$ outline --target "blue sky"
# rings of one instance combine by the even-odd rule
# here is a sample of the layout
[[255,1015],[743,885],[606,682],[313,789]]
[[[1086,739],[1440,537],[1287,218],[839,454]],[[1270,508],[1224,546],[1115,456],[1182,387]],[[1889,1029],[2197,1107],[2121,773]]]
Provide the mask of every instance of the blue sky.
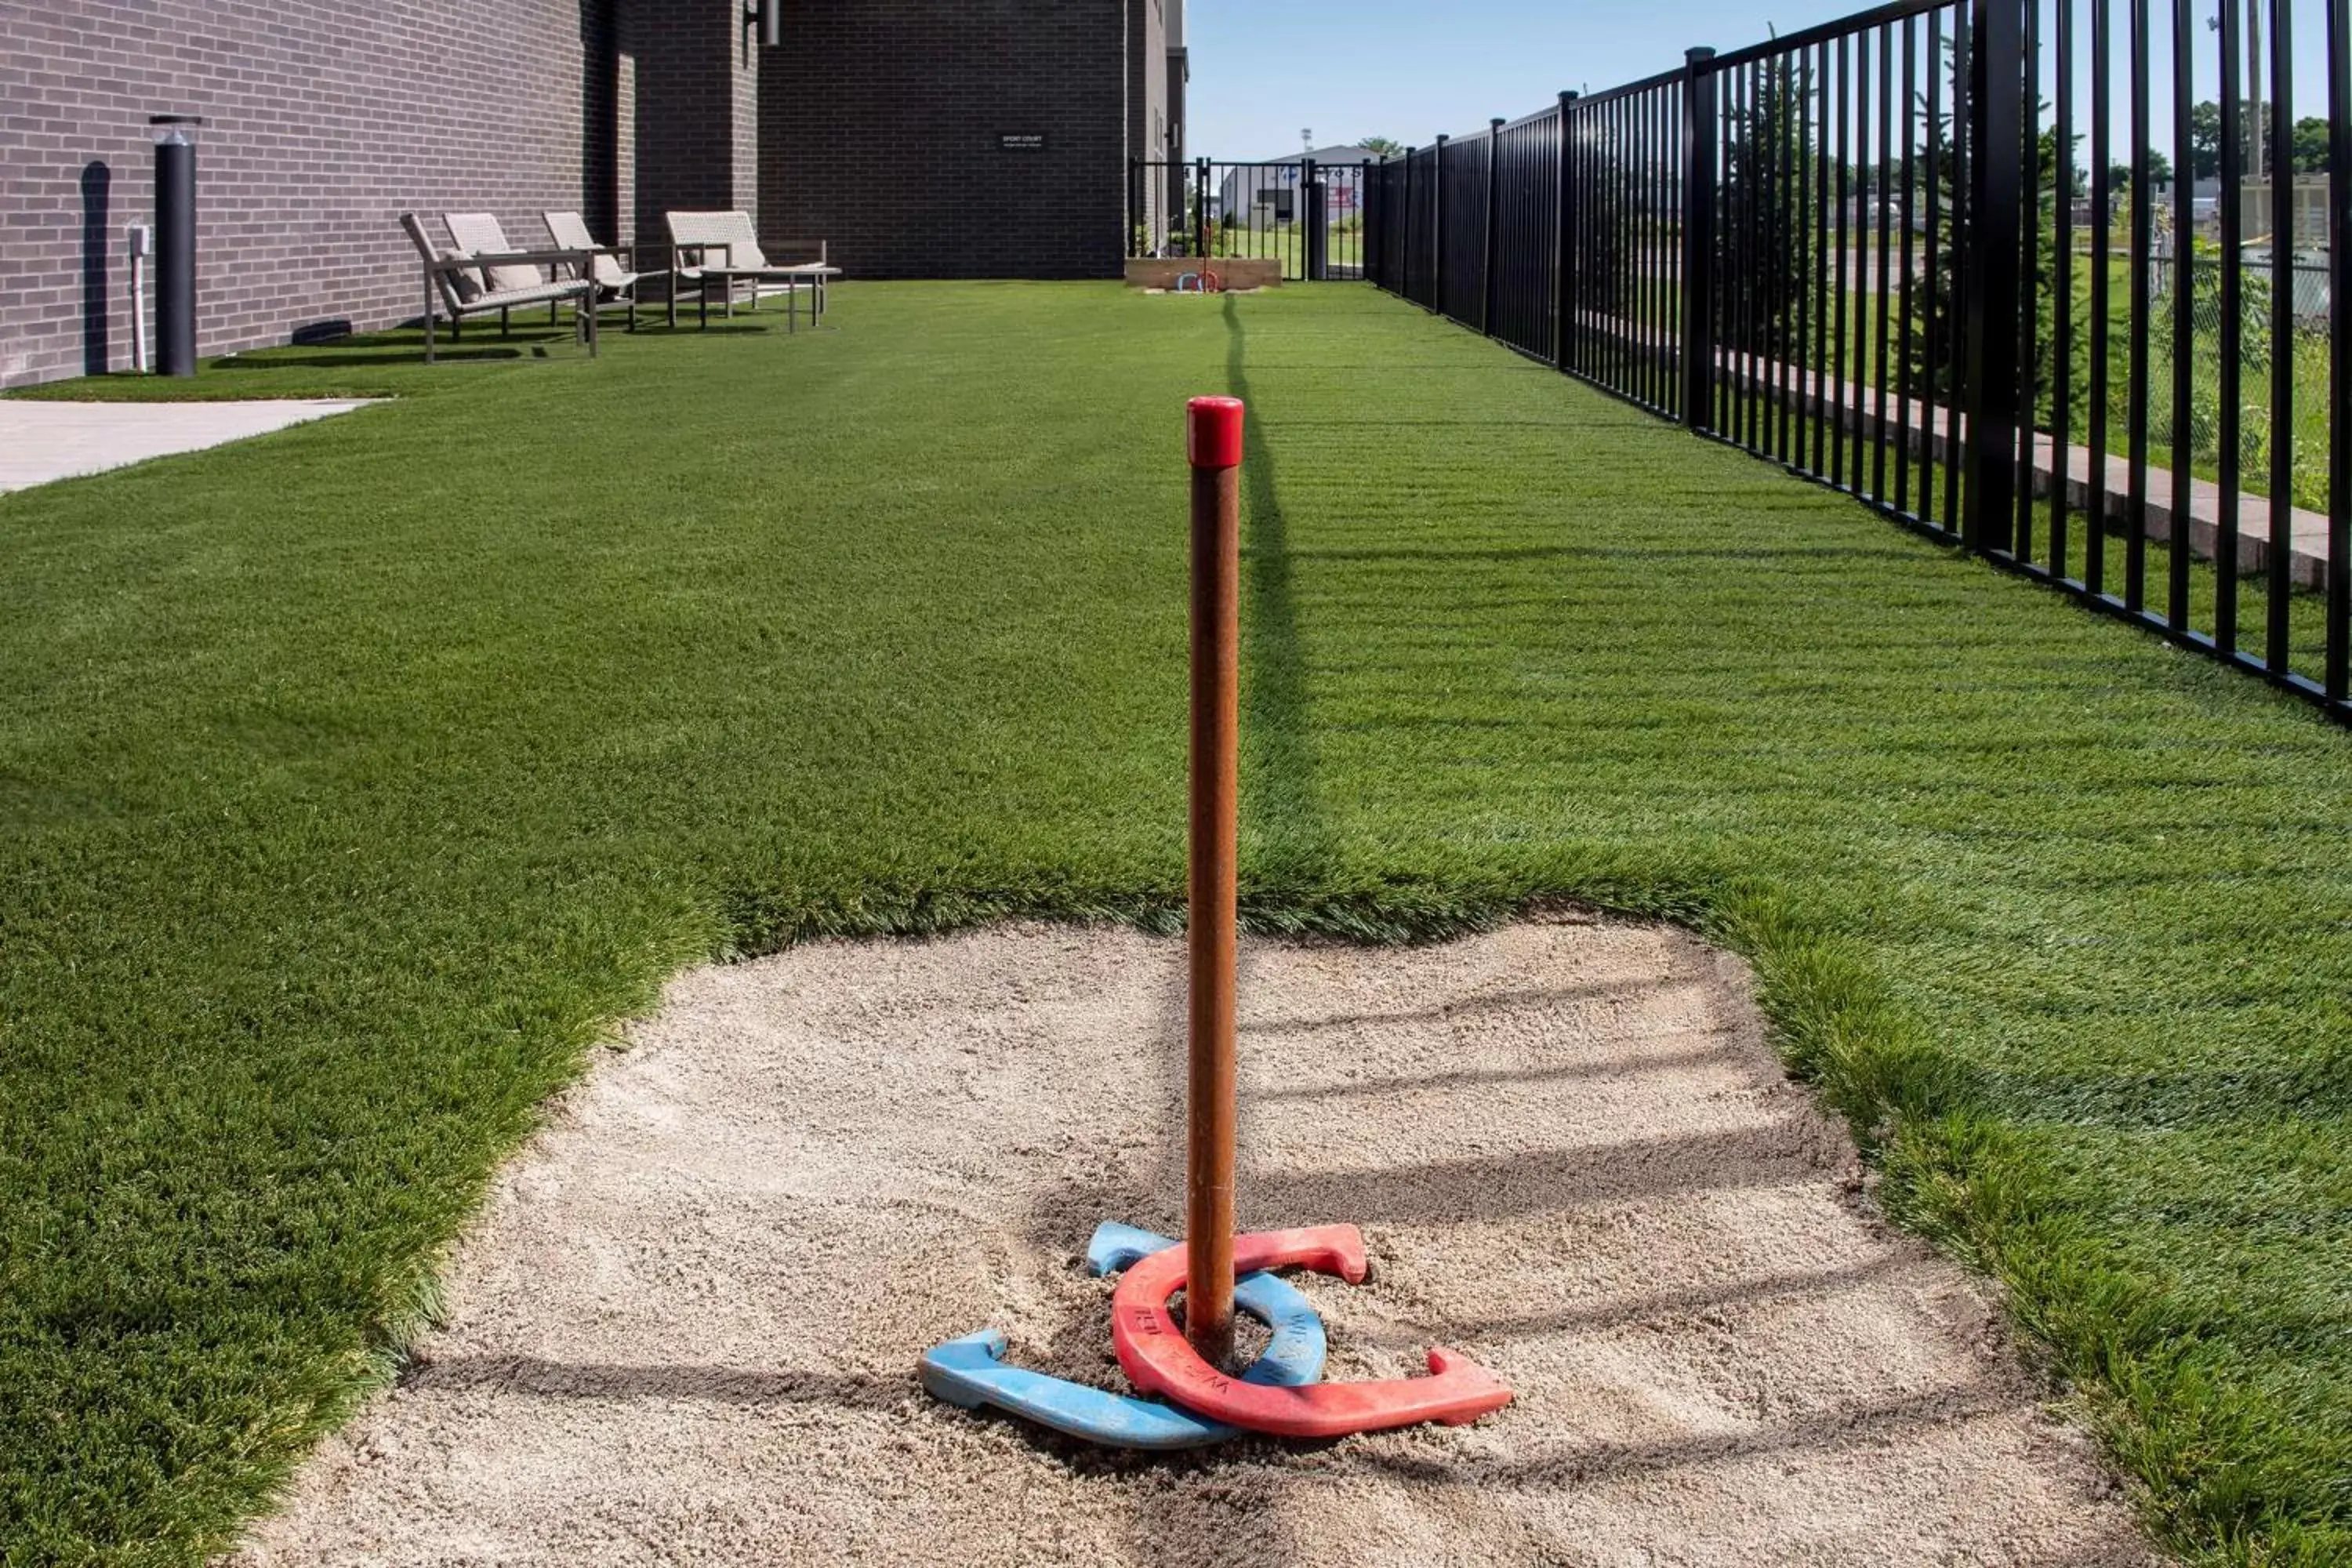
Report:
[[[1192,155],[1239,161],[1297,153],[1306,129],[1318,145],[1343,144],[1373,133],[1420,145],[1440,132],[1456,135],[1482,129],[1491,115],[1517,116],[1540,108],[1562,89],[1598,89],[1677,66],[1690,45],[1731,49],[1866,9],[1870,0],[1360,0],[1345,8],[1295,0],[1188,0],[1188,40],[1192,64],[1187,140]],[[2326,57],[2324,0],[2294,0],[2297,114],[2322,113]],[[2193,0],[2199,26],[2197,97],[2214,96],[2212,38],[2202,27],[2218,0]],[[2172,116],[2161,89],[2152,117],[2158,144],[2168,147]],[[2168,81],[2169,39],[2160,32],[2151,63],[2158,84]],[[2087,61],[2078,75],[2078,92],[2087,99]],[[2119,34],[2125,0],[2113,0]],[[2075,0],[2077,16],[2087,16],[2086,0]],[[2116,125],[2118,153],[2127,129]]]
[[1344,144],[1364,134],[1385,134],[1412,144],[1481,128],[1493,114],[1515,117],[1539,108],[1563,89],[1603,88],[1676,66],[1694,44],[1733,48],[1765,37],[1768,20],[1784,32],[1865,8],[1868,0],[1476,0],[1467,5],[1432,0],[1360,0],[1343,7],[1284,0],[1188,0],[1187,28],[1192,67],[1187,141],[1192,153],[1237,160],[1297,153],[1302,129],[1311,128],[1319,145]]

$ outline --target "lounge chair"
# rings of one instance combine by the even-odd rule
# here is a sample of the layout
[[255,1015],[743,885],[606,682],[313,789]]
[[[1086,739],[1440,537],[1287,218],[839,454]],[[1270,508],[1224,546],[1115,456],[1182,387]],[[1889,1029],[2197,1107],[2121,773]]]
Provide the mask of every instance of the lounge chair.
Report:
[[628,310],[627,330],[635,331],[641,282],[648,279],[668,279],[667,270],[634,270],[637,257],[634,250],[597,246],[583,216],[578,212],[543,212],[542,216],[553,243],[561,248],[591,251],[594,257],[593,277],[597,286],[599,308],[611,303],[625,304]]
[[796,330],[798,292],[805,286],[811,293],[813,325],[823,320],[826,281],[842,274],[826,262],[824,241],[790,241],[787,246],[816,248],[816,260],[788,264],[772,263],[759,243],[751,216],[743,211],[677,211],[665,215],[671,236],[672,288],[669,321],[674,327],[678,288],[694,284],[700,300],[701,322],[707,328],[711,289],[722,289],[729,317],[740,291],[748,289],[752,308],[762,296],[784,295],[788,308],[788,331]]
[[[573,305],[576,331],[593,357],[597,349],[596,315],[593,306],[595,287],[589,275],[593,258],[589,252],[573,250],[523,252],[509,248],[495,219],[485,215],[444,215],[455,248],[444,252],[431,240],[418,214],[403,213],[399,221],[422,258],[427,364],[436,360],[436,314],[446,309],[455,339],[466,316],[499,312],[504,331],[513,308],[548,303],[552,320],[559,306],[567,300]],[[555,277],[553,268],[573,268],[573,277]]]

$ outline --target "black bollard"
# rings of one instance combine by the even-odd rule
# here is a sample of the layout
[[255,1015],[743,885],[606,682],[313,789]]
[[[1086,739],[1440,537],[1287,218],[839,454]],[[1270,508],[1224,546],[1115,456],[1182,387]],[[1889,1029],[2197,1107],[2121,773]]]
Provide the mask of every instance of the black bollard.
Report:
[[200,116],[160,115],[150,118],[156,140],[156,332],[158,368],[166,376],[194,376],[197,363],[196,300],[196,181],[194,128],[204,123]]
[[1307,197],[1306,229],[1307,248],[1305,270],[1308,281],[1325,281],[1328,279],[1329,194],[1328,180],[1317,177],[1307,185]]

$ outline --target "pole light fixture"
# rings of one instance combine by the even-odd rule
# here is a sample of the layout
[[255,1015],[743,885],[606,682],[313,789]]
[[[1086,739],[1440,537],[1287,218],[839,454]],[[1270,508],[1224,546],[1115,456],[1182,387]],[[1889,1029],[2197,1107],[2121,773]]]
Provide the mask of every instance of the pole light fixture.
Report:
[[780,47],[782,41],[782,0],[745,0],[744,19],[747,27],[756,27],[760,42],[765,47]]
[[156,228],[156,340],[158,368],[166,376],[193,376],[196,370],[196,132],[205,123],[201,116],[178,114],[151,115],[149,122],[156,150],[155,201]]

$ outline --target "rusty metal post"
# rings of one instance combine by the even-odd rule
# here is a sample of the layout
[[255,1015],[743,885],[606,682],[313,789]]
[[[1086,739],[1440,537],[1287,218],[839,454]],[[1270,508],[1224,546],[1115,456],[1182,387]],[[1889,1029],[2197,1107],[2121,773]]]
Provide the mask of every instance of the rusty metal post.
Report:
[[1186,1337],[1211,1365],[1227,1365],[1234,1345],[1236,1098],[1235,987],[1239,535],[1239,468],[1243,452],[1244,404],[1232,397],[1202,397],[1188,406],[1188,457],[1192,468],[1190,784],[1188,891],[1189,1005],[1188,1131],[1185,1235],[1187,1247]]

